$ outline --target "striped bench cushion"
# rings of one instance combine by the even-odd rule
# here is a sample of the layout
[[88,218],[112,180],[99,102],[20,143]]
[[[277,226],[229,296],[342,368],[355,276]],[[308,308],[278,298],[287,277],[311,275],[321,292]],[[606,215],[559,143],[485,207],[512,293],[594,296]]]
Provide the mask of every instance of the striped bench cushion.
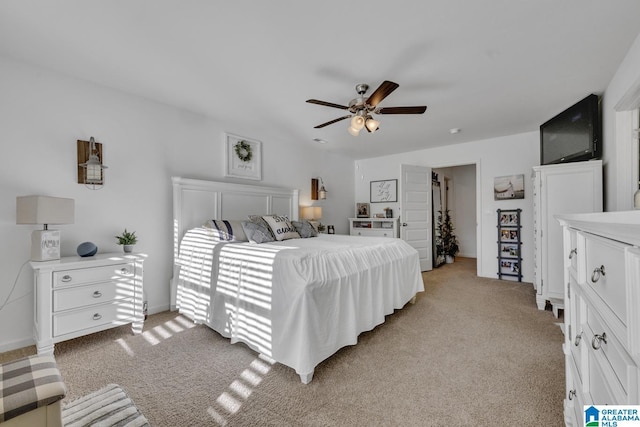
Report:
[[66,389],[59,372],[53,355],[34,355],[0,365],[0,422],[9,420],[34,409],[54,403],[64,397],[66,393]]
[[120,386],[114,384],[110,384],[105,387],[95,392],[68,403],[63,407],[62,414],[63,423],[65,427],[104,426],[111,426],[134,427],[149,426],[149,422],[138,409]]

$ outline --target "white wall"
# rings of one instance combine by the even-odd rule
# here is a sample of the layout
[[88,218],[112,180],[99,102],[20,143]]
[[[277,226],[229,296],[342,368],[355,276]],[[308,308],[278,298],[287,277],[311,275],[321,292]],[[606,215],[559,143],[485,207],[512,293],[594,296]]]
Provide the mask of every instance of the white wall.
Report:
[[[258,184],[300,188],[301,205],[310,205],[310,178],[321,175],[329,192],[328,200],[315,203],[323,205],[323,223],[336,225],[336,233],[348,233],[347,217],[352,215],[353,191],[351,170],[353,162],[297,141],[283,141],[270,135],[269,131],[246,128],[227,129],[224,124],[205,117],[0,57],[0,115],[2,122],[0,129],[0,233],[5,243],[0,246],[0,305],[6,300],[23,263],[30,258],[30,233],[39,226],[15,225],[15,200],[17,196],[41,194],[76,199],[75,224],[58,226],[62,234],[62,255],[75,255],[76,246],[83,241],[96,242],[100,252],[121,251],[113,236],[125,228],[136,231],[140,240],[135,250],[149,254],[145,266],[145,284],[151,312],[167,309],[169,304],[169,281],[172,269],[171,210],[171,175],[224,181],[224,157],[223,132],[227,131],[260,140],[263,144],[263,180]],[[0,351],[32,344],[33,312],[32,275],[27,265],[19,276],[9,304],[0,311]],[[76,139],[88,140],[91,135],[104,145],[104,164],[108,167],[104,189],[92,191],[76,182]]]
[[[497,218],[497,209],[522,209],[523,239],[523,281],[533,282],[533,236],[531,168],[539,163],[539,132],[530,132],[521,134],[429,149],[376,158],[355,161],[355,193],[356,201],[369,201],[369,181],[399,178],[401,164],[429,166],[435,168],[475,164],[477,184],[476,195],[476,215],[478,226],[477,243],[478,275],[485,277],[497,277]],[[500,201],[494,201],[493,186],[495,177],[525,174],[525,199]],[[388,204],[397,212],[397,204]],[[376,212],[377,207],[373,206],[372,213]]]
[[[637,146],[629,135],[631,127],[629,113],[621,112],[617,114],[614,110],[615,106],[628,94],[635,91],[635,99],[640,101],[640,46],[640,34],[636,39],[607,87],[602,100],[603,116],[603,136],[604,142],[603,153],[605,192],[605,211],[629,210],[633,207],[633,195],[638,186],[638,165],[630,164],[638,159]],[[622,126],[616,124],[622,121]],[[639,106],[637,101],[635,107]]]

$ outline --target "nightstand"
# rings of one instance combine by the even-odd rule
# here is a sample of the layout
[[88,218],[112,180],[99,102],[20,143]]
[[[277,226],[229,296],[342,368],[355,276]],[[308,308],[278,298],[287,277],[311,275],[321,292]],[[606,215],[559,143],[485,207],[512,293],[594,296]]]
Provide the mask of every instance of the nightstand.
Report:
[[126,324],[131,323],[133,334],[141,333],[143,325],[143,262],[146,256],[141,254],[104,253],[89,257],[63,257],[59,260],[44,262],[30,262],[31,267],[34,271],[35,315],[34,335],[38,354],[53,353],[55,343]]

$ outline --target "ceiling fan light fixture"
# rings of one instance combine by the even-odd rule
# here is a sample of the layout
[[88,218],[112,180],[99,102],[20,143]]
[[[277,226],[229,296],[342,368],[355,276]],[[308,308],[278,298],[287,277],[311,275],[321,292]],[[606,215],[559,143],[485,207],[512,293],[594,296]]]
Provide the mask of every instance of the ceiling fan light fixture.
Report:
[[354,126],[349,126],[347,130],[353,136],[358,136],[360,131],[360,130],[353,127]]
[[380,122],[372,118],[368,118],[365,123],[365,125],[370,132],[372,132],[376,131],[379,127]]

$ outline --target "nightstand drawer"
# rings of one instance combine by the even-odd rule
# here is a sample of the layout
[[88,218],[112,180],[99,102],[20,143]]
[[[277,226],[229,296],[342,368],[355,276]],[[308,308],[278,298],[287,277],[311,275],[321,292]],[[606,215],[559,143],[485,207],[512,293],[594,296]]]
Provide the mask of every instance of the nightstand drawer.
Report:
[[105,325],[119,325],[128,323],[132,321],[135,313],[133,300],[121,300],[107,304],[89,307],[83,309],[54,314],[53,319],[53,335],[54,337]]
[[53,295],[53,311],[55,312],[109,302],[118,299],[123,299],[133,297],[134,288],[123,283],[113,282],[103,282],[90,285],[80,286],[54,290]]
[[127,263],[105,266],[61,271],[53,272],[53,286],[57,287],[113,280],[118,278],[129,277],[133,276],[135,272],[134,266]]

